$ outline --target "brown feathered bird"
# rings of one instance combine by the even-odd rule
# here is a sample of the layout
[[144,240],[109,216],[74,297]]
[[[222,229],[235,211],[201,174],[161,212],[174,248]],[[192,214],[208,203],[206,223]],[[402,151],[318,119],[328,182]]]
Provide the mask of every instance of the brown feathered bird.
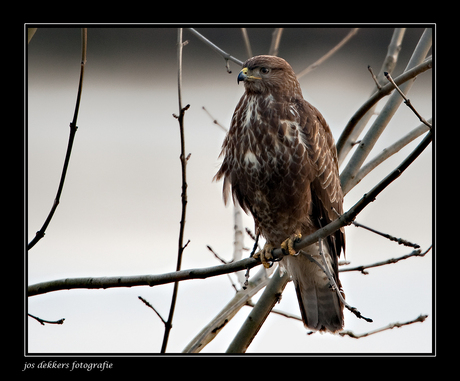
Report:
[[[267,240],[264,249],[256,254],[267,268],[272,248],[283,247],[291,254],[284,257],[280,264],[291,276],[295,286],[304,325],[311,330],[335,332],[343,328],[343,306],[324,272],[313,259],[324,266],[317,242],[296,254],[292,244],[302,236],[309,235],[337,218],[337,213],[343,213],[343,196],[339,178],[336,148],[330,129],[320,112],[303,98],[300,86],[291,67],[284,59],[273,56],[263,55],[250,58],[244,63],[237,82],[244,81],[245,91],[234,112],[230,128],[222,147],[223,162],[214,179],[224,179],[223,188],[224,202],[228,200],[230,190],[243,209],[253,215],[257,231]],[[321,242],[329,270],[341,291],[341,284],[338,277],[338,258],[345,249],[345,236],[342,228]]]

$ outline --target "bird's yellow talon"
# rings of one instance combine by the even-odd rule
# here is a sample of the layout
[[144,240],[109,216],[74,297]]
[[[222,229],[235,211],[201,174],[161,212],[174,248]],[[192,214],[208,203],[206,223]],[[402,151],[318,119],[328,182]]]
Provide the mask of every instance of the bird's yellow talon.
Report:
[[285,251],[289,253],[291,255],[295,256],[297,253],[294,248],[294,243],[302,237],[303,236],[299,233],[296,233],[292,235],[281,244],[281,248]]
[[267,243],[266,242],[263,249],[253,255],[254,258],[260,258],[260,260],[265,268],[268,268],[272,265],[268,262],[273,259],[273,257],[271,253],[274,248],[275,247],[271,245]]

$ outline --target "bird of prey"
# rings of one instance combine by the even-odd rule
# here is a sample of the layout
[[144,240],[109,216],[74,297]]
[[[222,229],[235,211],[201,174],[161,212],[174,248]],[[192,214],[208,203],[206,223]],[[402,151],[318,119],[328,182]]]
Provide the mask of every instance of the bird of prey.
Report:
[[[320,112],[303,98],[300,85],[292,68],[284,59],[275,56],[261,55],[248,59],[239,73],[237,82],[244,81],[245,91],[235,109],[229,130],[222,147],[223,162],[214,179],[223,179],[223,196],[226,203],[231,191],[233,198],[245,211],[253,214],[256,230],[267,240],[264,248],[254,255],[260,258],[265,267],[269,266],[272,248],[282,247],[288,253],[280,263],[283,269],[289,273],[295,286],[303,322],[307,328],[316,331],[336,332],[343,328],[343,304],[338,297],[325,272],[319,265],[324,266],[317,242],[296,253],[292,246],[300,237],[308,235],[336,219],[343,213],[343,195],[339,179],[337,155],[334,140],[328,125]],[[344,229],[337,231],[322,241],[322,248],[327,267],[343,296],[338,274],[338,258],[345,249]]]

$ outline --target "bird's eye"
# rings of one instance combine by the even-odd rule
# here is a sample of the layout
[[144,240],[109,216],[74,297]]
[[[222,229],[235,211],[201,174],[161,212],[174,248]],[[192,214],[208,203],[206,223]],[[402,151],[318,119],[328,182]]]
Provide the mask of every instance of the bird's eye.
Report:
[[263,67],[260,69],[260,72],[263,74],[268,74],[270,70],[270,69]]

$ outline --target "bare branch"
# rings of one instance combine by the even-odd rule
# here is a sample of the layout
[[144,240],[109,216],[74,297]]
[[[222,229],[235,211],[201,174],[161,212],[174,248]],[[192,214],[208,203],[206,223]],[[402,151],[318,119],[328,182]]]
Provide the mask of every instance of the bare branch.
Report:
[[227,132],[228,130],[228,129],[219,123],[204,106],[202,106],[202,108],[208,115],[213,121],[213,123],[220,127],[223,131]]
[[76,102],[73,118],[70,124],[70,130],[68,143],[62,172],[57,192],[51,209],[43,225],[40,230],[36,232],[34,239],[28,244],[27,249],[29,250],[40,240],[44,237],[47,228],[60,202],[61,193],[62,193],[65,180],[70,159],[75,135],[77,130],[77,122],[81,97],[83,84],[84,70],[86,62],[87,40],[87,28],[82,28],[82,52],[81,61],[80,76]]
[[[224,264],[231,263],[233,262],[233,258],[230,262],[227,262],[222,258],[208,245],[207,246],[208,250],[210,250],[216,258]],[[230,275],[228,274],[226,274],[231,283],[232,287],[234,288],[235,292],[238,292],[238,290]]]
[[406,240],[401,238],[397,238],[386,233],[381,232],[375,229],[369,227],[357,222],[358,221],[353,221],[353,225],[357,227],[360,227],[390,240],[390,241],[394,241],[401,245],[412,247],[416,249],[417,249],[421,246],[420,245],[412,243]]
[[151,287],[159,285],[194,279],[204,279],[254,267],[261,263],[253,258],[247,258],[234,263],[230,263],[226,265],[220,265],[206,268],[190,269],[155,275],[120,276],[110,277],[91,277],[69,278],[38,283],[28,287],[28,296],[34,296],[55,291],[75,289],[102,289],[124,287],[149,286]]
[[377,262],[373,264],[366,265],[349,268],[343,268],[339,269],[339,272],[344,272],[359,271],[364,275],[368,275],[368,272],[364,270],[367,269],[396,263],[402,260],[407,259],[411,257],[424,257],[431,249],[431,245],[426,251],[422,253],[420,249],[412,251],[410,254],[407,254],[400,257],[388,259],[388,260]]
[[424,123],[427,127],[431,129],[432,127],[433,126],[429,123],[420,115],[412,104],[410,100],[410,99],[407,98],[403,92],[397,85],[394,81],[390,74],[391,73],[386,72],[384,73],[387,79],[394,85],[396,89],[404,100],[404,102],[414,113],[419,119],[422,123]]
[[400,328],[400,327],[416,323],[417,322],[424,322],[428,316],[429,315],[421,315],[416,318],[407,322],[401,323],[398,322],[392,323],[386,326],[366,333],[360,334],[356,334],[351,331],[343,331],[337,333],[342,337],[347,336],[357,339],[369,336],[378,333],[395,328]]
[[228,262],[226,261],[222,258],[213,250],[211,246],[207,245],[208,250],[212,252],[210,253],[214,253],[213,254],[221,263],[226,264],[231,263],[234,261],[232,260]]
[[371,66],[369,65],[367,66],[368,70],[370,73],[372,77],[372,79],[373,79],[378,90],[381,90],[382,86],[379,83],[376,76],[375,75],[373,71]]
[[50,324],[56,324],[61,325],[64,323],[65,319],[66,318],[62,318],[56,321],[51,321],[42,319],[33,315],[29,313],[28,312],[28,316],[29,316],[34,319],[38,321],[41,325]]
[[283,291],[290,278],[286,271],[282,276],[278,267],[270,281],[266,287],[259,300],[230,344],[226,352],[229,353],[244,353],[247,349],[270,313],[275,304],[279,301]]
[[237,59],[224,51],[214,44],[209,40],[198,32],[193,28],[186,28],[191,32],[203,42],[210,47],[225,59],[226,63],[227,71],[230,73],[228,66],[228,62],[229,60],[241,66],[243,65],[243,62]]
[[[180,271],[181,267],[183,252],[190,241],[183,245],[186,219],[187,197],[187,191],[186,166],[188,161],[185,152],[185,143],[184,120],[185,111],[191,106],[189,104],[182,108],[182,99],[181,95],[182,83],[182,52],[184,45],[182,41],[182,28],[178,28],[177,54],[178,68],[178,93],[179,115],[178,119],[179,123],[180,132],[181,152],[180,156],[181,168],[182,186],[181,199],[182,205],[180,225],[178,244],[178,249],[176,271]],[[161,353],[165,353],[173,320],[179,284],[177,280],[174,285],[169,314],[167,322],[165,324],[165,330],[161,349]]]
[[251,298],[268,284],[269,280],[266,269],[262,266],[258,272],[251,279],[247,288],[239,290],[229,302],[191,341],[183,350],[184,353],[198,353],[210,342],[211,342],[226,325]]
[[323,56],[298,74],[297,75],[297,79],[299,79],[313,70],[323,63],[339,50],[346,43],[356,34],[359,29],[360,28],[354,28],[334,47],[330,50]]
[[147,300],[140,296],[137,297],[145,304],[145,305],[153,310],[163,323],[164,324],[166,325],[167,323],[160,314]]

